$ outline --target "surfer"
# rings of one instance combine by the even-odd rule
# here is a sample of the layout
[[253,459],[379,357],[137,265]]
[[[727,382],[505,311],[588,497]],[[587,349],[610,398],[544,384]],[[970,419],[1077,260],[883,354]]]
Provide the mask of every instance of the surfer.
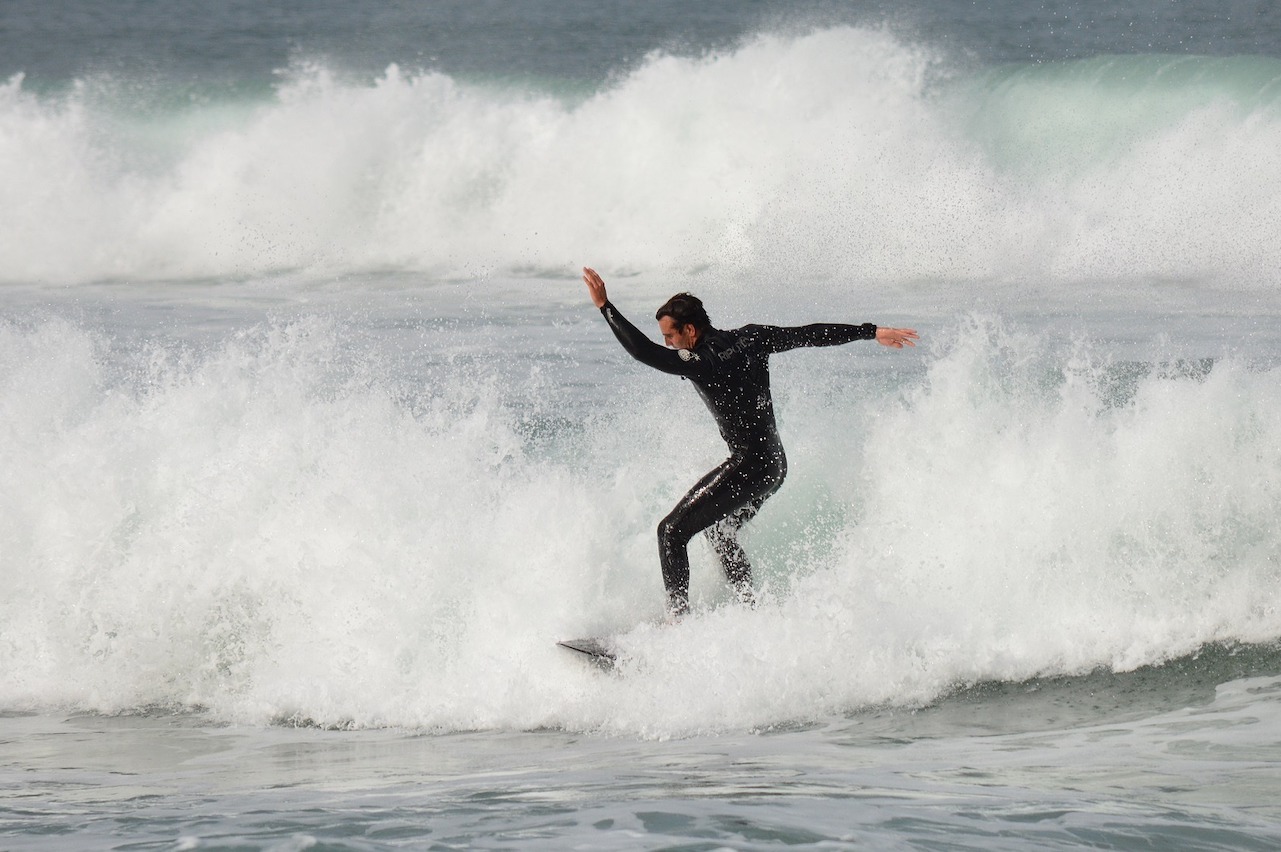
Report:
[[740,602],[753,603],[750,564],[736,537],[739,530],[780,486],[786,474],[786,457],[777,430],[769,383],[768,356],[799,347],[831,346],[867,339],[895,349],[916,345],[917,331],[873,325],[817,324],[795,327],[749,325],[731,331],[713,328],[701,301],[688,293],[676,294],[658,309],[655,316],[666,347],[658,345],[622,316],[608,298],[604,281],[594,269],[584,268],[583,277],[591,298],[624,348],[637,360],[653,368],[690,380],[714,417],[731,456],[700,479],[658,525],[659,554],[669,616],[676,620],[688,612],[689,563],[687,545],[696,533],[705,531]]

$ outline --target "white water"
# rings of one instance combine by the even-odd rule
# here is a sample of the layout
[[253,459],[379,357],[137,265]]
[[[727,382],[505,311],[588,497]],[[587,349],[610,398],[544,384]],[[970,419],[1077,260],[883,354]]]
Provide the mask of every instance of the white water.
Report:
[[[515,90],[393,68],[373,83],[301,64],[261,101],[170,103],[159,93],[96,77],[61,95],[30,93],[17,78],[0,90],[0,160],[25,166],[0,169],[0,275],[10,296],[0,333],[0,556],[6,593],[0,601],[0,707],[115,709],[206,706],[217,718],[449,729],[559,727],[656,736],[756,728],[882,704],[918,706],[967,683],[1161,663],[1214,642],[1265,642],[1280,636],[1281,547],[1273,527],[1281,502],[1276,275],[1281,143],[1272,61],[1133,58],[974,72],[880,31],[838,27],[799,36],[769,35],[696,60],[657,54],[594,93]],[[928,347],[899,354],[868,345],[779,356],[773,371],[792,475],[756,522],[749,543],[766,603],[754,612],[725,605],[724,583],[696,545],[693,588],[701,614],[675,629],[661,628],[653,525],[723,449],[690,389],[630,364],[585,303],[571,271],[584,261],[604,267],[616,302],[637,321],[675,288],[700,291],[720,324],[846,320],[921,326]],[[624,678],[599,678],[550,644],[553,638],[623,632]]]
[[[977,316],[937,327],[921,356],[868,346],[778,356],[774,375],[792,472],[747,539],[768,601],[755,612],[728,605],[708,552],[695,543],[693,594],[709,609],[676,628],[655,627],[662,597],[652,530],[658,517],[722,451],[705,416],[687,390],[623,362],[588,315],[550,336],[509,328],[489,367],[464,367],[475,333],[434,329],[418,342],[457,360],[445,369],[406,366],[404,339],[380,348],[335,319],[305,318],[250,327],[203,347],[161,342],[120,348],[100,333],[57,319],[0,327],[0,469],[7,471],[0,512],[6,594],[0,602],[0,706],[119,710],[144,706],[205,706],[218,718],[459,729],[555,726],[657,736],[752,728],[883,704],[918,706],[964,683],[1139,666],[1189,654],[1208,641],[1264,642],[1281,634],[1281,547],[1273,529],[1281,504],[1281,398],[1275,371],[1238,355],[1196,362],[1116,363],[1089,344]],[[550,644],[553,638],[623,631],[624,678],[602,678]],[[547,350],[572,353],[560,367],[535,363]]]
[[378,80],[352,79],[324,66],[299,64],[262,100],[230,101],[211,91],[182,102],[132,81],[92,78],[59,95],[32,93],[17,76],[0,88],[0,161],[23,166],[0,169],[0,281],[160,280],[196,277],[246,278],[296,268],[321,276],[387,268],[460,276],[572,270],[591,257],[608,258],[616,270],[692,270],[709,265],[733,275],[948,281],[1039,280],[1062,288],[1087,279],[1165,278],[1276,293],[1281,202],[1281,122],[1275,106],[1279,68],[1273,61],[1135,58],[968,73],[955,61],[876,30],[842,27],[796,36],[760,35],[737,49],[690,59],[658,54],[593,94],[502,88],[391,66]]

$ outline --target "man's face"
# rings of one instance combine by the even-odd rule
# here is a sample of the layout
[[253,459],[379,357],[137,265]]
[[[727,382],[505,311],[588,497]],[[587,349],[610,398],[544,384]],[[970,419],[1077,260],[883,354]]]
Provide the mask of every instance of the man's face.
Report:
[[679,327],[673,318],[665,315],[658,320],[659,329],[667,346],[676,349],[693,349],[697,339],[697,332],[694,324],[686,324]]

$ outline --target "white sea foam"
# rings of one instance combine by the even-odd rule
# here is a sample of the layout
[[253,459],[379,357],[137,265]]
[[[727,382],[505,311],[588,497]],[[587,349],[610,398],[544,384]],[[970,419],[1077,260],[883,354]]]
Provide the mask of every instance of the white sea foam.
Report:
[[[206,706],[220,718],[461,729],[560,726],[658,736],[776,724],[878,704],[927,702],[963,682],[1156,663],[1214,641],[1263,641],[1281,634],[1281,547],[1274,528],[1281,502],[1277,374],[1227,358],[1212,363],[1110,364],[1084,344],[1065,350],[1029,330],[975,317],[937,335],[922,372],[877,389],[881,351],[792,353],[790,359],[865,358],[864,371],[796,369],[779,386],[792,478],[762,514],[748,538],[766,600],[755,612],[726,604],[724,585],[701,542],[693,545],[696,616],[676,628],[658,627],[660,592],[653,524],[689,483],[684,473],[716,460],[713,434],[672,429],[668,408],[606,401],[591,421],[565,417],[552,439],[531,434],[529,404],[561,408],[565,387],[545,395],[534,372],[516,380],[448,373],[416,390],[377,352],[361,353],[333,321],[303,320],[236,333],[204,352],[164,346],[115,352],[111,341],[61,320],[0,327],[0,466],[7,474],[0,505],[5,594],[0,601],[0,705],[117,710],[150,705]],[[599,676],[550,643],[555,637],[621,631],[623,677]]]
[[839,27],[797,36],[759,35],[733,50],[690,59],[659,54],[589,97],[505,89],[392,67],[376,81],[352,81],[324,67],[296,67],[267,101],[243,103],[208,101],[130,108],[127,86],[94,79],[61,96],[33,94],[16,77],[0,88],[1,280],[10,282],[245,276],[298,268],[321,272],[396,268],[446,274],[571,269],[592,257],[609,257],[620,269],[661,270],[716,266],[734,271],[901,280],[1047,279],[1062,283],[1132,276],[1205,279],[1221,286],[1275,289],[1281,207],[1281,123],[1275,106],[1278,66],[1270,61],[1139,58],[960,73],[929,50],[877,30]]

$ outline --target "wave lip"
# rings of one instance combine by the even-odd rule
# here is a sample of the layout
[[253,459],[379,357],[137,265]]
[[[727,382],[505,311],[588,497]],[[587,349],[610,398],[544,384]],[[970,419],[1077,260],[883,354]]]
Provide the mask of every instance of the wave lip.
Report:
[[1234,288],[1275,288],[1281,168],[1277,61],[1259,58],[1117,57],[961,72],[932,50],[879,30],[835,26],[799,35],[760,34],[731,49],[688,58],[659,53],[591,95],[478,84],[392,66],[373,82],[348,82],[321,65],[298,66],[264,99],[129,103],[128,88],[88,80],[64,96],[36,96],[16,77],[0,88],[0,148],[6,156],[0,186],[11,201],[0,215],[0,282],[251,277],[292,269],[314,274],[394,269],[453,276],[574,269],[588,256],[609,256],[621,268],[657,272],[715,267],[736,274],[835,276],[862,281],[1046,279],[1074,283],[1123,278],[1190,279]]

